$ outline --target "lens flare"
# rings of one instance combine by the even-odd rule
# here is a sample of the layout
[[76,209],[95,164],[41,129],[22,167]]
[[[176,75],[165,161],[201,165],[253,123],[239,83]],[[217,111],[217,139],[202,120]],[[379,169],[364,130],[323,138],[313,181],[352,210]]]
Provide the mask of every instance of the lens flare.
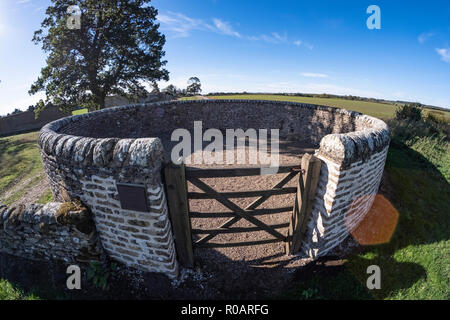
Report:
[[[391,203],[384,196],[377,194],[369,211],[362,219],[356,228],[350,228],[352,222],[353,224],[358,213],[358,210],[350,210],[346,217],[346,225],[354,239],[363,245],[370,245],[381,244],[389,242],[395,230],[398,220],[398,213]],[[356,200],[352,203],[363,203],[370,200],[370,196],[365,196]]]

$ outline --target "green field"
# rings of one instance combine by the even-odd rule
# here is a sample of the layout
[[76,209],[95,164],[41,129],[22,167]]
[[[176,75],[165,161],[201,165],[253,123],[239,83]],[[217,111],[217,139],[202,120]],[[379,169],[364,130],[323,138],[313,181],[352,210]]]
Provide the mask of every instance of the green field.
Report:
[[[393,117],[397,106],[393,104],[372,102],[342,99],[336,98],[327,98],[305,97],[281,95],[261,94],[238,94],[234,95],[212,96],[207,96],[207,98],[214,99],[238,99],[261,100],[283,101],[287,101],[321,105],[342,108],[363,113],[369,115],[385,120]],[[429,110],[432,112],[450,119],[450,112],[439,111],[435,110]],[[186,97],[180,99],[187,100],[192,100],[199,99],[196,97]]]
[[322,98],[300,97],[293,96],[273,95],[229,95],[224,96],[214,96],[208,97],[214,99],[243,99],[262,100],[283,101],[287,101],[304,103],[321,105],[348,109],[384,119],[393,117],[395,110],[395,106],[388,104],[359,101],[340,99]]

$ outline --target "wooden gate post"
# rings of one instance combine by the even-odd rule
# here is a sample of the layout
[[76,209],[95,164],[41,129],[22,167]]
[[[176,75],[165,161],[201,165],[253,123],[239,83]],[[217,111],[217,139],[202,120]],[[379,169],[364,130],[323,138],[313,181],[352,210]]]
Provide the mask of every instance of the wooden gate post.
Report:
[[297,196],[296,196],[288,233],[288,238],[286,244],[286,254],[294,254],[300,250],[301,244],[305,235],[307,223],[310,216],[320,174],[321,160],[310,154],[304,154],[302,158],[301,165],[302,170],[298,181],[297,192]]
[[170,163],[165,168],[165,179],[167,191],[167,195],[170,218],[172,223],[172,228],[174,235],[177,254],[179,262],[185,267],[190,268],[194,267],[194,260],[192,244],[191,224],[189,214],[189,205],[187,195],[187,187],[185,175],[185,167],[183,163],[181,165],[177,165]]

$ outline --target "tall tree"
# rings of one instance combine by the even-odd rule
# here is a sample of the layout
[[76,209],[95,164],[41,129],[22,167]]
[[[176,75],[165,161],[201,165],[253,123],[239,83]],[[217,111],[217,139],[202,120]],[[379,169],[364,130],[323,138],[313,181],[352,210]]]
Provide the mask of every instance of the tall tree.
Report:
[[163,90],[164,93],[174,98],[175,97],[177,97],[179,93],[179,91],[177,87],[171,84],[164,89]]
[[159,94],[160,92],[159,86],[158,86],[157,82],[153,82],[152,85],[152,89],[151,93],[155,94]]
[[[158,30],[160,24],[156,23],[157,10],[150,5],[151,0],[77,0],[76,16],[66,0],[52,0],[52,5],[46,9],[46,17],[41,24],[42,28],[34,33],[33,42],[42,45],[42,49],[48,54],[46,66],[41,70],[41,74],[31,87],[30,95],[45,90],[47,98],[45,102],[41,100],[36,111],[41,111],[48,104],[57,105],[64,110],[70,111],[80,106],[95,110],[105,108],[105,99],[108,95],[116,94],[134,101],[149,94],[143,84],[161,80],[169,80],[168,71],[162,67],[167,63],[162,59],[165,54],[163,47],[166,38]],[[79,24],[69,24],[73,18],[78,18]]]
[[201,89],[201,85],[200,81],[198,77],[191,77],[188,81],[188,85],[186,90],[188,95],[194,95],[198,94],[202,91]]

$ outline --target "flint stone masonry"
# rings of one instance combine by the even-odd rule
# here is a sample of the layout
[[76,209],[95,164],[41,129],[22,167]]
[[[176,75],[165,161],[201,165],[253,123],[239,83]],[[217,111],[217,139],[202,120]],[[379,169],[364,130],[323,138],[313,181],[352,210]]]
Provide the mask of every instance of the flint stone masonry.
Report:
[[[44,127],[41,131],[38,139],[44,168],[48,176],[54,198],[61,201],[66,201],[73,198],[79,199],[92,210],[95,222],[103,247],[110,257],[127,265],[147,271],[164,273],[170,277],[177,277],[178,268],[166,201],[164,187],[161,180],[161,170],[164,157],[163,147],[159,138],[142,138],[132,139],[83,137],[84,129],[80,126],[80,136],[62,134],[58,133],[67,125],[74,124],[85,117],[74,116],[56,121]],[[122,209],[116,183],[140,185],[146,188],[148,212],[140,212]],[[117,108],[112,108],[89,114],[94,116]],[[100,129],[103,124],[99,123],[94,126]],[[110,124],[110,129],[114,130],[114,122]]]
[[46,261],[55,260],[71,263],[87,262],[99,259],[102,252],[92,218],[87,212],[64,212],[65,218],[58,216],[62,203],[52,202],[47,204],[32,204],[27,207],[23,206],[13,207],[0,206],[0,251],[33,260],[42,260]]
[[382,176],[388,148],[387,146],[384,150],[374,154],[364,161],[358,161],[350,165],[344,166],[331,160],[319,152],[315,154],[323,161],[318,187],[310,220],[307,229],[307,235],[302,246],[302,253],[314,258],[324,255],[344,240],[349,234],[353,232],[369,211],[376,195]]
[[[303,244],[303,253],[314,258],[325,254],[344,239],[364,217],[370,208],[379,185],[389,144],[389,130],[386,124],[381,120],[355,112],[329,107],[288,102],[242,100],[199,100],[195,101],[171,101],[116,107],[54,121],[42,128],[38,140],[45,169],[50,181],[53,194],[58,202],[77,197],[92,210],[96,226],[104,248],[112,258],[143,270],[161,272],[171,277],[176,276],[178,269],[161,170],[174,143],[169,140],[174,129],[184,128],[192,131],[194,121],[202,121],[203,129],[214,128],[224,131],[228,129],[279,129],[281,139],[299,141],[316,149],[316,154],[323,162],[318,190],[314,201],[313,210]],[[149,212],[137,212],[121,209],[116,183],[128,183],[146,187]]]

